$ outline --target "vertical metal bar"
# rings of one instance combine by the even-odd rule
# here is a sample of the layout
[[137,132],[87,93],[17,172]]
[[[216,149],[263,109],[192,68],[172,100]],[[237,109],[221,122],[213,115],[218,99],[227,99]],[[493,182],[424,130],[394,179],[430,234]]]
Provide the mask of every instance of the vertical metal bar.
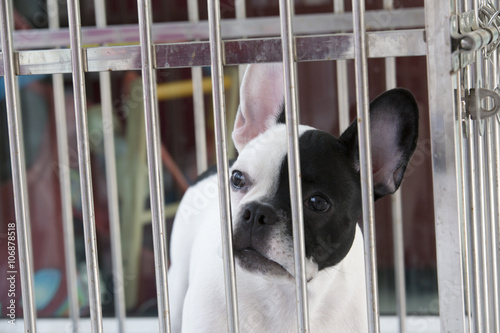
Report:
[[196,160],[198,174],[200,174],[207,169],[207,157],[206,136],[205,113],[202,85],[202,67],[193,67],[191,70],[192,74],[193,90],[194,119],[195,125]]
[[[399,331],[402,333],[406,332],[406,300],[405,279],[404,244],[403,221],[402,193],[401,189],[391,196],[392,227],[393,233],[395,280],[395,291],[396,297],[397,315],[399,319]],[[386,89],[391,89],[396,87],[396,67],[395,58],[385,58],[386,74]],[[385,9],[392,9],[392,0],[388,0],[385,5]]]
[[444,1],[425,0],[425,6],[427,49],[429,106],[431,129],[431,143],[432,151],[436,241],[437,251],[439,297],[441,332],[465,332],[464,302],[462,266],[462,246],[461,242],[459,186],[460,182],[458,170],[459,157],[456,151],[458,137],[456,131],[457,116],[454,101],[455,95],[452,83],[456,74],[452,74],[450,42],[451,31],[450,26],[450,17],[455,8],[450,8],[450,2]]
[[151,33],[152,15],[151,0],[138,0],[138,7],[141,53],[141,63],[146,131],[147,153],[149,175],[150,201],[152,216],[152,227],[155,262],[156,271],[155,271],[157,294],[159,324],[160,332],[170,332],[170,319],[168,298],[167,275],[167,253],[166,234],[164,218],[163,179],[160,146],[160,136],[158,106],[156,87],[156,77],[154,51],[154,47]]
[[[487,274],[486,294],[489,312],[489,326],[493,331],[498,325],[498,290],[496,290],[496,269],[495,265],[496,259],[496,254],[492,245],[496,243],[496,237],[494,233],[495,216],[496,212],[494,184],[494,179],[493,132],[493,123],[494,119],[488,118],[485,125],[485,134],[482,143],[485,147],[485,158],[484,162],[485,166],[484,172],[485,184],[485,216],[486,218],[483,224],[485,265],[485,271]],[[494,85],[494,60],[495,54],[489,54],[483,53],[483,60],[484,71],[483,73],[484,85],[487,89],[494,90]],[[489,109],[495,106],[489,100],[485,100],[486,104],[485,107]]]
[[[480,231],[480,259],[481,271],[480,275],[482,280],[481,282],[484,322],[484,327],[486,332],[490,332],[491,322],[490,306],[489,301],[490,297],[488,288],[489,284],[488,265],[487,229],[488,218],[487,211],[487,190],[486,181],[485,144],[487,122],[484,118],[476,121],[479,131],[476,135],[476,139],[477,153],[476,160],[478,171],[479,197]],[[482,88],[486,87],[488,75],[486,65],[487,61],[486,56],[486,49],[477,52],[476,59],[476,66],[477,70],[476,75],[476,88]],[[480,0],[474,2],[480,8],[484,2]],[[484,104],[480,99],[477,99],[478,106]]]
[[208,13],[212,77],[213,105],[214,113],[217,165],[218,175],[222,246],[224,266],[225,287],[228,325],[229,332],[234,333],[239,332],[238,321],[238,312],[236,282],[234,258],[232,250],[232,228],[229,183],[229,176],[227,150],[227,141],[225,111],[225,105],[223,63],[223,56],[221,35],[220,28],[220,4],[219,0],[208,0]]
[[404,245],[403,220],[402,197],[400,190],[391,196],[392,222],[394,254],[395,283],[396,305],[397,307],[396,312],[399,319],[399,332],[404,333],[406,330],[406,302],[405,279]]
[[486,222],[485,196],[484,153],[484,125],[485,120],[479,120],[474,122],[474,132],[475,156],[473,156],[476,170],[477,194],[477,207],[479,208],[476,212],[478,215],[477,223],[476,243],[478,255],[478,280],[482,312],[482,316],[480,319],[484,326],[484,332],[489,332],[489,314],[488,297],[488,279],[486,261],[486,230],[485,226]]
[[[500,116],[498,115],[492,119],[493,155],[494,153],[494,178],[491,184],[494,190],[494,198],[491,204],[497,208],[492,219],[492,234],[491,247],[493,255],[493,268],[494,292],[495,312],[496,314],[500,313],[500,125]],[[493,72],[492,79],[492,87],[498,94],[500,86],[499,61],[500,53],[497,48],[492,55],[493,63],[492,68]],[[500,332],[500,319],[498,315],[495,315],[495,321],[496,321],[494,329],[496,332]],[[497,10],[500,6],[500,1],[495,0],[494,3]]]
[[[401,189],[391,196],[392,227],[393,233],[394,261],[395,275],[396,312],[399,319],[399,333],[406,333],[406,301],[405,278],[404,245],[402,195]],[[396,87],[396,63],[395,58],[391,57],[389,58],[385,58],[386,78],[386,89],[392,89]],[[384,0],[383,8],[387,10],[394,10],[393,0]]]
[[[486,261],[486,229],[485,231],[486,217],[485,176],[484,151],[485,119],[473,120],[473,136],[471,139],[474,146],[474,154],[470,156],[472,165],[474,165],[475,177],[471,180],[475,182],[474,187],[476,191],[475,196],[476,204],[474,211],[476,219],[472,229],[475,245],[475,261],[476,291],[477,302],[479,303],[478,312],[478,325],[482,327],[481,331],[489,332],[489,324],[488,285],[488,279]],[[484,88],[484,83],[483,76],[485,76],[483,62],[484,58],[481,50],[476,53],[476,61],[474,65],[475,73],[475,81],[474,83],[476,88]],[[478,5],[478,1],[474,1],[474,10],[477,17]],[[476,98],[476,108],[480,108],[481,102],[481,98]],[[476,93],[480,90],[476,89]]]
[[[466,122],[465,116],[466,108],[465,99],[466,83],[468,86],[468,71],[466,68],[459,71],[455,76],[456,82],[456,99],[455,101],[457,118],[456,135],[458,147],[457,152],[457,170],[460,176],[458,190],[460,210],[459,214],[462,237],[461,243],[464,249],[463,254],[464,301],[465,312],[465,332],[473,333],[473,318],[472,299],[474,290],[473,285],[473,280],[471,276],[472,267],[471,252],[471,236],[469,230],[470,225],[469,220],[469,215],[467,210],[470,191],[467,179],[469,168],[467,168],[467,159],[466,140],[469,135],[469,129]],[[457,15],[465,10],[466,5],[463,0],[454,0],[454,10],[453,14]]]
[[478,202],[477,195],[477,166],[475,162],[476,150],[474,143],[474,138],[476,130],[476,125],[470,118],[468,122],[471,133],[468,139],[469,186],[470,192],[470,202],[469,200],[470,218],[471,251],[472,257],[471,268],[472,268],[474,296],[473,303],[473,315],[475,326],[477,332],[483,332],[483,309],[481,300],[480,267],[480,248],[478,227],[479,223],[478,218],[478,214],[479,210],[477,206]]
[[[349,108],[349,94],[348,83],[347,64],[347,60],[336,60],[337,82],[337,93],[338,103],[339,125],[339,133],[342,133],[348,127],[350,123]],[[339,14],[344,13],[344,0],[334,0],[334,13]]]
[[[79,331],[79,312],[77,282],[77,273],[74,232],[73,223],[73,213],[72,209],[70,175],[69,157],[67,135],[66,115],[63,74],[53,74],[52,76],[54,95],[54,103],[56,123],[56,131],[58,152],[59,168],[58,166],[61,196],[62,218],[64,239],[66,278],[68,296],[69,312],[69,316],[71,319],[71,331],[75,333]],[[57,0],[48,0],[47,4],[49,20],[49,29],[55,30],[59,29],[59,13]]]
[[488,291],[490,315],[490,324],[493,331],[498,331],[499,323],[498,315],[500,312],[498,301],[498,290],[495,281],[498,273],[496,265],[496,261],[497,255],[495,251],[495,245],[498,240],[495,232],[495,217],[497,208],[495,205],[495,193],[494,168],[495,158],[493,155],[493,137],[494,133],[493,122],[496,119],[488,119],[487,124],[486,148],[487,147],[486,155],[488,193],[489,212],[485,230],[486,236],[485,244],[487,247],[487,256],[488,282]]
[[[124,281],[120,222],[117,177],[115,155],[113,116],[111,81],[109,72],[99,72],[102,117],[103,121],[103,133],[104,149],[106,172],[106,179],[108,198],[111,249],[112,263],[112,269],[115,306],[115,312],[119,332],[125,332],[125,319],[126,313],[125,304]],[[95,13],[96,19],[96,27],[103,28],[107,26],[105,1],[101,0],[94,0]]]
[[[490,145],[492,150],[492,161],[490,161],[490,165],[493,175],[490,185],[492,189],[493,198],[491,198],[491,206],[496,208],[492,212],[491,242],[492,262],[493,271],[492,275],[493,283],[494,313],[500,313],[500,266],[499,262],[500,256],[500,228],[499,230],[500,222],[500,163],[500,141],[498,123],[498,118],[494,117],[491,121],[491,132],[490,137],[492,141]],[[499,64],[498,60],[499,54],[498,50],[495,50],[492,55],[492,73],[492,88],[497,92],[500,83],[498,69]],[[495,314],[495,321],[494,330],[500,333],[500,318]],[[495,1],[496,9],[499,5],[499,1]]]
[[68,3],[68,14],[71,45],[72,65],[73,85],[75,101],[75,113],[77,132],[77,140],[79,163],[80,183],[82,202],[82,210],[84,227],[85,247],[87,267],[90,312],[92,332],[98,333],[102,333],[102,313],[100,296],[99,273],[96,236],[94,206],[92,184],[88,130],[86,111],[87,113],[85,82],[84,70],[86,66],[82,47],[80,13],[80,5],[78,0],[70,0]]
[[464,291],[466,306],[467,324],[468,332],[472,332],[471,286],[470,271],[471,264],[469,256],[470,247],[471,243],[469,229],[469,222],[468,215],[466,211],[468,194],[468,187],[465,167],[467,164],[464,144],[465,140],[464,137],[465,133],[464,120],[465,105],[463,103],[464,98],[463,93],[463,72],[456,75],[456,87],[457,91],[455,104],[457,107],[457,144],[458,142],[457,153],[458,157],[457,169],[460,176],[460,185],[458,188],[460,204],[460,221],[462,236],[462,244],[465,249],[463,254]]
[[347,60],[336,60],[337,82],[337,89],[339,117],[339,134],[346,130],[350,123],[349,108],[349,94],[348,83],[347,64]]
[[357,107],[357,116],[359,143],[360,175],[362,190],[363,223],[364,233],[364,242],[365,260],[367,267],[366,272],[368,315],[369,332],[380,332],[378,297],[377,273],[374,216],[374,201],[372,171],[371,148],[369,108],[368,83],[367,62],[367,51],[366,32],[364,18],[364,1],[358,0],[353,0],[352,3],[354,34],[355,66]]
[[72,203],[71,198],[70,169],[69,165],[65,109],[64,104],[64,95],[63,78],[62,74],[53,74],[54,102],[57,127],[56,125],[58,148],[59,170],[58,168],[61,190],[61,200],[63,225],[65,256],[66,275],[68,291],[69,315],[71,319],[73,332],[78,332],[79,314],[77,282],[77,273],[74,236]]
[[[29,209],[24,148],[18,84],[16,74],[16,63],[12,41],[13,17],[12,4],[11,0],[3,0],[0,5],[1,42],[3,57],[5,92],[9,138],[13,189],[16,221],[19,265],[23,306],[24,323],[26,332],[36,332],[36,311],[33,287],[33,267]],[[8,274],[16,274],[15,267],[9,266]]]
[[[462,125],[466,125],[466,130],[467,156],[463,156],[464,166],[468,165],[468,172],[469,180],[462,185],[467,186],[468,204],[467,220],[463,231],[465,238],[465,255],[469,260],[466,268],[467,276],[463,277],[469,280],[466,291],[469,295],[468,304],[468,317],[470,321],[468,326],[472,332],[474,327],[478,333],[482,328],[480,318],[482,310],[480,304],[478,281],[477,266],[478,260],[475,242],[475,235],[477,222],[475,212],[477,209],[476,204],[476,184],[473,180],[475,171],[474,163],[471,157],[474,153],[474,147],[472,143],[472,121],[467,118]],[[473,72],[475,68],[471,64],[463,70],[464,74],[464,85],[466,92],[473,87]],[[464,12],[471,10],[471,0],[467,0],[462,3]],[[457,118],[460,119],[465,116],[461,115]],[[455,13],[457,13],[458,8],[455,8]]]
[[[237,20],[244,20],[246,17],[246,1],[244,0],[236,0],[235,3],[235,15]],[[239,65],[238,68],[238,73],[239,81],[240,85],[241,85],[244,73],[246,66],[244,65]]]
[[[493,232],[496,239],[492,241],[493,253],[496,253],[496,259],[494,265],[496,269],[496,273],[494,273],[495,279],[495,292],[497,311],[500,311],[500,238],[500,119],[497,115],[493,122],[494,133],[495,151],[494,153],[495,157],[495,172],[496,176],[495,179],[496,205],[497,209],[495,217],[493,218],[494,226]],[[500,318],[496,317],[496,330],[500,333]],[[499,81],[495,81],[498,88]]]
[[246,1],[244,0],[239,0],[235,1],[235,13],[236,19],[245,19],[246,17]]
[[[195,137],[197,172],[200,174],[207,169],[207,158],[206,135],[204,99],[202,85],[202,67],[191,67],[193,90],[194,122],[195,124]],[[199,22],[199,15],[198,0],[188,0],[188,17],[190,22]]]
[[309,332],[309,319],[307,293],[307,283],[305,265],[305,240],[303,225],[304,224],[302,210],[302,189],[300,179],[300,160],[298,142],[298,105],[297,90],[298,86],[296,70],[294,37],[292,28],[293,8],[293,2],[288,0],[279,0],[280,12],[281,36],[283,56],[285,107],[287,132],[288,138],[288,164],[290,188],[293,233],[294,253],[295,265],[294,265],[297,308],[297,321],[299,332]]

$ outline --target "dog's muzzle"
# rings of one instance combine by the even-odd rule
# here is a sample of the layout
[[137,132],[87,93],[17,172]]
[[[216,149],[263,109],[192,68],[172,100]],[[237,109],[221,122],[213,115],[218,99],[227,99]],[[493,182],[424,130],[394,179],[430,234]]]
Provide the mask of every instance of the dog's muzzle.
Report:
[[270,258],[267,254],[271,252],[270,246],[271,240],[280,219],[278,214],[274,208],[267,204],[256,202],[252,202],[243,207],[239,216],[237,225],[233,237],[233,251],[238,264],[245,269],[254,272],[258,272],[267,276],[291,277],[290,273],[280,264]]

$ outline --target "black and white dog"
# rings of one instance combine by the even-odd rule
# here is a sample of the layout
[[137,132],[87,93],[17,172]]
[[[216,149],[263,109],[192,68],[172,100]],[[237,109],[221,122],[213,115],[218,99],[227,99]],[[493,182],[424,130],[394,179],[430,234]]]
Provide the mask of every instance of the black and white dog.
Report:
[[[233,249],[236,260],[240,326],[241,332],[296,332],[296,305],[294,283],[294,264],[287,159],[287,138],[283,112],[283,76],[281,64],[248,65],[241,89],[241,102],[232,136],[239,155],[231,168],[231,203],[233,223]],[[367,314],[362,234],[357,222],[361,212],[361,204],[357,126],[354,122],[339,138],[307,126],[301,126],[299,139],[303,196],[307,283],[311,332],[367,332]],[[227,326],[218,197],[216,176],[212,175],[201,179],[187,191],[178,210],[171,239],[171,267],[169,273],[169,287],[173,332],[226,332]],[[402,89],[394,89],[379,96],[370,105],[374,191],[377,199],[398,190],[407,165],[416,146],[418,131],[418,107],[411,93]]]

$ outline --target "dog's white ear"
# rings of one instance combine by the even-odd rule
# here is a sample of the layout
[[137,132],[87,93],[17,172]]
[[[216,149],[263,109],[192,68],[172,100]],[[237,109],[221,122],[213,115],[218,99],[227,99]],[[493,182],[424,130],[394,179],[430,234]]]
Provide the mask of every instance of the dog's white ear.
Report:
[[[418,107],[414,97],[410,92],[404,89],[394,89],[384,93],[370,103],[370,117],[371,145],[373,169],[374,194],[376,199],[395,192],[401,184],[407,165],[416,147],[418,135]],[[355,168],[359,171],[359,154],[357,125],[354,121],[339,139],[346,147]]]
[[272,64],[253,64],[248,66],[245,72],[240,90],[240,105],[236,117],[232,135],[233,141],[237,150],[241,151],[248,142],[275,124],[281,113],[283,105],[284,92],[283,83],[283,68],[281,63],[274,63]]

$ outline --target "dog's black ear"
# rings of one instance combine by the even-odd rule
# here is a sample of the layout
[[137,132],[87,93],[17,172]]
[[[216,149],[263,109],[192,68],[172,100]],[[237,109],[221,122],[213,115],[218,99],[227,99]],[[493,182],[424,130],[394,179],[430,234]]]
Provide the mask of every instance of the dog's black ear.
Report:
[[[410,92],[404,89],[397,88],[384,93],[370,103],[370,122],[374,191],[375,199],[394,193],[399,187],[403,178],[408,163],[416,147],[418,135],[418,107],[414,97]],[[341,136],[340,140],[346,147],[355,168],[359,171],[359,154],[357,124],[355,120]]]
[[274,63],[272,64],[256,64],[248,65],[243,78],[240,90],[240,105],[236,117],[232,135],[233,141],[237,150],[241,151],[248,142],[275,124],[281,112],[284,97],[283,68],[281,63]]

